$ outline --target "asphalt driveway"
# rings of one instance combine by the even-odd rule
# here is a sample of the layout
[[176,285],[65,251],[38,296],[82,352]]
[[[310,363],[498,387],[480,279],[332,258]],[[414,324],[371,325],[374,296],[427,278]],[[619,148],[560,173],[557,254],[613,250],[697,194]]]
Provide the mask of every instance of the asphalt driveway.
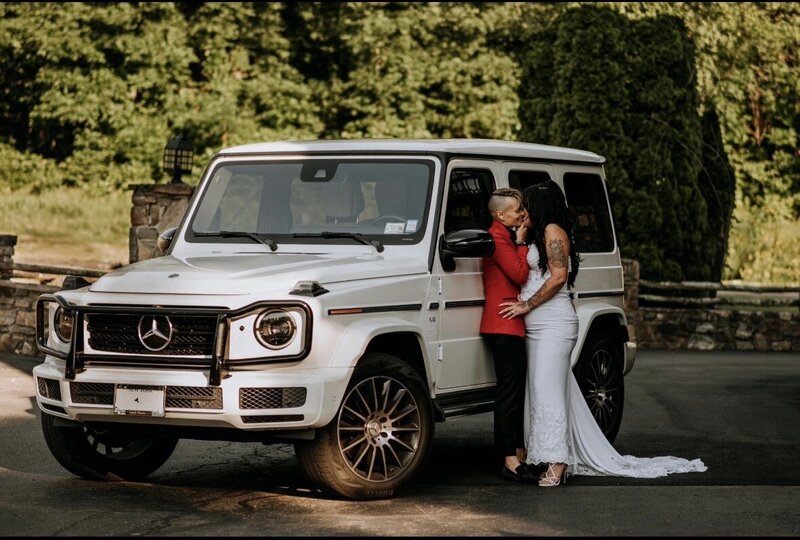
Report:
[[0,354],[0,379],[5,383],[0,398],[0,535],[7,536],[277,536],[537,536],[797,536],[800,532],[800,464],[800,354],[779,353],[640,351],[634,370],[626,378],[626,401],[622,427],[615,445],[620,452],[643,456],[668,454],[705,460],[709,471],[651,479],[571,477],[566,487],[548,490],[505,482],[497,475],[499,464],[491,454],[492,420],[490,413],[438,423],[432,460],[422,477],[390,501],[354,502],[324,498],[303,477],[291,446],[182,440],[171,459],[143,483],[117,482],[100,483],[78,479],[60,467],[48,452],[39,427],[31,370],[39,359]]

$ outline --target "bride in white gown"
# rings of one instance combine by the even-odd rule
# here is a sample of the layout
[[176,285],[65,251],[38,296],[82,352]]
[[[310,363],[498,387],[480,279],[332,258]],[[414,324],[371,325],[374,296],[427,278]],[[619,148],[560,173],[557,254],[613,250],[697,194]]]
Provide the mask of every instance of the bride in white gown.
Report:
[[535,243],[528,251],[529,277],[520,294],[520,302],[503,304],[502,316],[509,317],[525,315],[528,364],[528,380],[525,411],[525,437],[528,464],[549,464],[539,481],[539,486],[550,487],[565,483],[567,475],[596,475],[650,478],[681,472],[701,472],[707,469],[700,459],[691,460],[670,456],[647,458],[620,455],[607,440],[593,417],[570,368],[570,356],[577,339],[578,319],[567,289],[573,285],[579,264],[563,193],[556,183],[550,181],[527,188],[523,195],[531,224],[529,238]]

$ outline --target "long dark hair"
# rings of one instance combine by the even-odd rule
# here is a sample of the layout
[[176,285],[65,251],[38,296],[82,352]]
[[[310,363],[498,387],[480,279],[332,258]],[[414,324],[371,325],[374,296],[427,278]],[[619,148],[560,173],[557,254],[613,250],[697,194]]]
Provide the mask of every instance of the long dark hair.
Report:
[[523,203],[529,214],[532,226],[531,233],[528,237],[528,243],[535,244],[539,254],[539,266],[543,273],[547,270],[548,259],[544,239],[544,232],[547,225],[554,223],[565,231],[569,240],[570,259],[572,264],[567,283],[568,287],[572,288],[578,272],[580,259],[573,233],[572,223],[569,216],[563,191],[554,181],[549,180],[530,186],[523,191]]

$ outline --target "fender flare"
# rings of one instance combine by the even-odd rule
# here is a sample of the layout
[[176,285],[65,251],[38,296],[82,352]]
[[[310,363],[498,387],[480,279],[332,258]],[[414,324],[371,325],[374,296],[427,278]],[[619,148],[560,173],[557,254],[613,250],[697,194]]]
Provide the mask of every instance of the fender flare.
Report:
[[619,324],[627,333],[627,318],[625,312],[621,308],[614,306],[594,304],[589,304],[576,307],[579,323],[578,339],[571,355],[570,362],[570,369],[574,369],[577,363],[584,344],[589,335],[596,320],[601,317],[611,315],[615,316]]
[[396,317],[386,315],[353,322],[343,331],[339,338],[336,350],[332,356],[331,367],[341,367],[353,369],[366,351],[370,343],[377,337],[381,335],[395,333],[411,333],[417,338],[423,361],[425,384],[430,387],[431,375],[431,369],[427,348],[421,331],[418,325]]

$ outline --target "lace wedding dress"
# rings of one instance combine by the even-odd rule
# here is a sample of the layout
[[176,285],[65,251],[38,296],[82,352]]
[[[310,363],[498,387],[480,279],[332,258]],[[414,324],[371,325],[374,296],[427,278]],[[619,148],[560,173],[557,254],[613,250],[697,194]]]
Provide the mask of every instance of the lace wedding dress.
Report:
[[[569,475],[620,476],[642,478],[661,477],[672,473],[705,471],[706,467],[700,459],[690,460],[669,456],[646,458],[620,455],[606,439],[593,417],[570,368],[570,356],[577,339],[578,319],[570,301],[566,284],[555,296],[525,315],[528,362],[528,380],[525,399],[525,435],[528,464],[567,463]],[[531,270],[527,283],[522,287],[521,298],[527,299],[536,292],[550,275],[549,270],[543,273],[538,265],[539,255],[535,246],[531,246],[527,256]]]

